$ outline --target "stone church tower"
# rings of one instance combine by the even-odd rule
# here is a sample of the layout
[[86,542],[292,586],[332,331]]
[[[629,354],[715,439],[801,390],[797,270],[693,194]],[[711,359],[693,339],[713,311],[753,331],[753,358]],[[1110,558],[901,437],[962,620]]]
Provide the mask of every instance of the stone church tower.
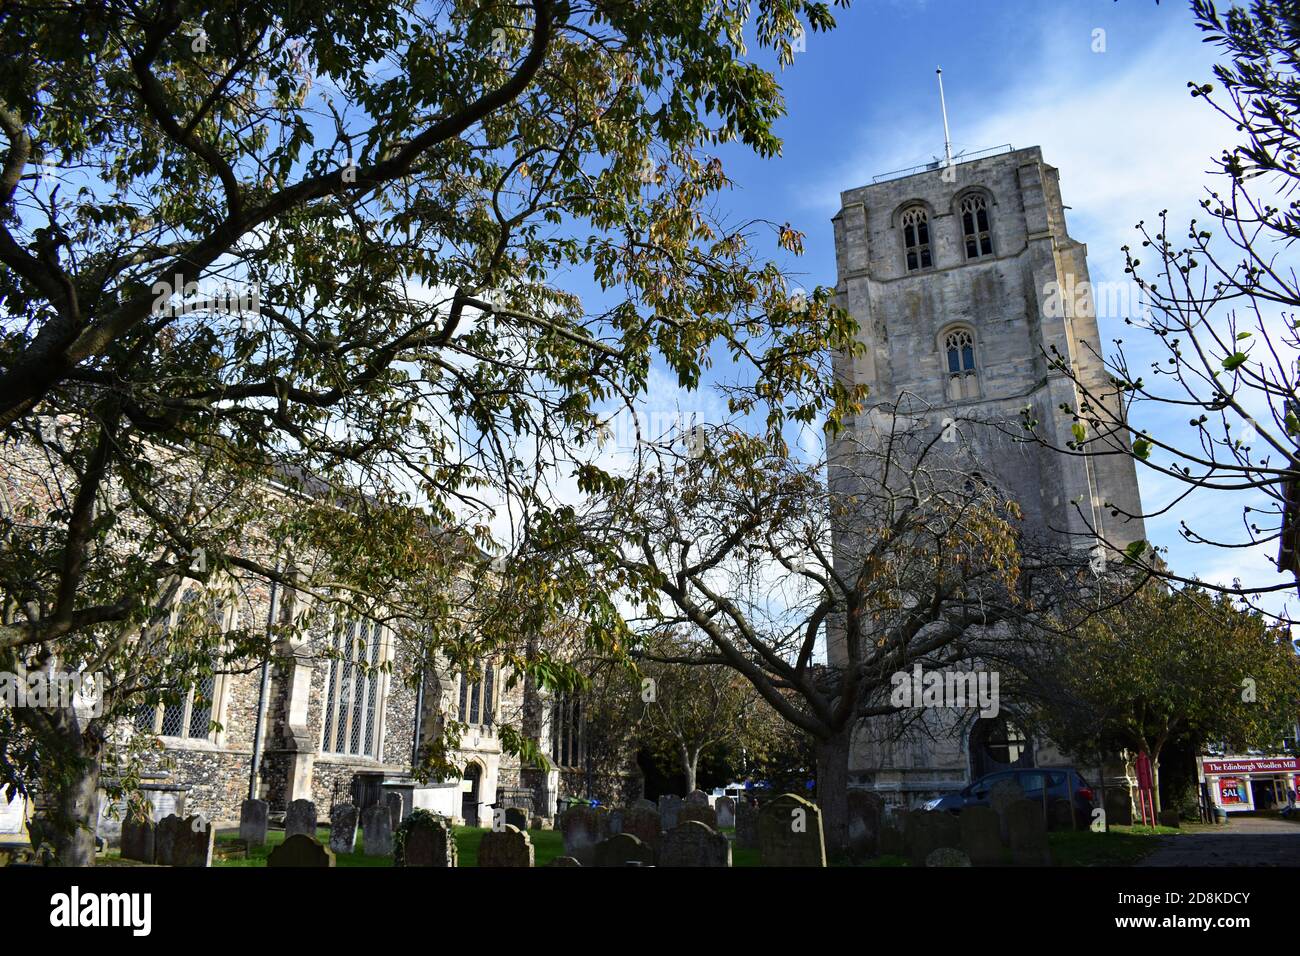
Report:
[[[1095,352],[1102,353],[1093,299],[1112,304],[1114,297],[1071,295],[1089,281],[1085,246],[1068,235],[1057,170],[1045,163],[1037,146],[900,172],[842,194],[842,208],[834,218],[837,265],[837,302],[858,321],[866,353],[856,358],[838,356],[835,372],[844,380],[869,385],[868,412],[853,424],[859,437],[873,424],[872,407],[904,405],[935,430],[954,420],[1000,421],[1014,427],[964,429],[961,441],[982,475],[1020,503],[1024,532],[1061,547],[1095,548],[1092,529],[1117,548],[1145,537],[1141,509],[1134,465],[1127,456],[1084,457],[1067,455],[1011,436],[1028,406],[1045,440],[1060,448],[1070,439],[1071,418],[1059,408],[1079,406],[1071,379],[1051,366],[1050,355],[1065,355],[1096,395],[1112,391]],[[1030,740],[1014,725],[1014,708],[992,721],[962,717],[951,733],[931,739],[867,740],[865,730],[856,735],[850,765],[850,784],[882,790],[891,802],[917,804],[930,794],[959,788],[975,776],[1006,766],[1069,764],[1048,742]],[[840,649],[833,632],[827,643],[832,665]]]

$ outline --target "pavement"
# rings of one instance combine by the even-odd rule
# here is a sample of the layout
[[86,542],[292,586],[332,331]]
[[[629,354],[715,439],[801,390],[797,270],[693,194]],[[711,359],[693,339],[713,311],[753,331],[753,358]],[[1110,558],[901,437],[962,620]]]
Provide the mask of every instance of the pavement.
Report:
[[1293,823],[1273,817],[1247,817],[1231,815],[1226,826],[1196,825],[1184,826],[1181,834],[1164,838],[1162,846],[1136,865],[1143,867],[1218,866],[1300,866],[1300,822]]

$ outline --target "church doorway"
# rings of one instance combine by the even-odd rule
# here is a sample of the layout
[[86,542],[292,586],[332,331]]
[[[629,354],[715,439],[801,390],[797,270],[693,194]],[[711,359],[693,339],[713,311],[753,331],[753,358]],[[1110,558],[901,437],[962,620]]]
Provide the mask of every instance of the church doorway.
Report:
[[461,785],[462,795],[462,801],[461,814],[466,826],[475,827],[479,826],[479,807],[481,776],[482,770],[478,763],[469,763],[465,769]]
[[1035,765],[1033,742],[1014,722],[1001,715],[993,718],[979,718],[972,726],[969,741],[969,750],[972,781],[988,774],[1007,769],[1031,767]]

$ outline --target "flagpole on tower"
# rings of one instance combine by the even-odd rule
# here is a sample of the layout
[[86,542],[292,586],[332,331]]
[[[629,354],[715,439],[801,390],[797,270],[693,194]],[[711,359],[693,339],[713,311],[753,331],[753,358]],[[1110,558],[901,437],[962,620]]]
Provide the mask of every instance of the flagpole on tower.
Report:
[[942,67],[936,69],[936,73],[938,77],[938,82],[942,116],[943,118],[946,164],[951,167],[953,160],[948,120],[942,77]]

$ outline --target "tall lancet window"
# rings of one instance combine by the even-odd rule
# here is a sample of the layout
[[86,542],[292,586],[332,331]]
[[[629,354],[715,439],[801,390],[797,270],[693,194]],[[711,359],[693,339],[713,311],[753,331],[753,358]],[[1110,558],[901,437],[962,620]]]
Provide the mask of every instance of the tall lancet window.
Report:
[[966,258],[975,259],[992,254],[988,208],[986,198],[978,193],[964,197],[960,204],[960,210]]
[[932,262],[927,212],[922,207],[912,207],[904,212],[901,219],[903,230],[906,257],[907,271],[911,272],[931,268]]
[[954,401],[978,396],[978,385],[974,335],[969,328],[959,327],[948,332],[944,338],[944,345],[947,379],[947,398]]

